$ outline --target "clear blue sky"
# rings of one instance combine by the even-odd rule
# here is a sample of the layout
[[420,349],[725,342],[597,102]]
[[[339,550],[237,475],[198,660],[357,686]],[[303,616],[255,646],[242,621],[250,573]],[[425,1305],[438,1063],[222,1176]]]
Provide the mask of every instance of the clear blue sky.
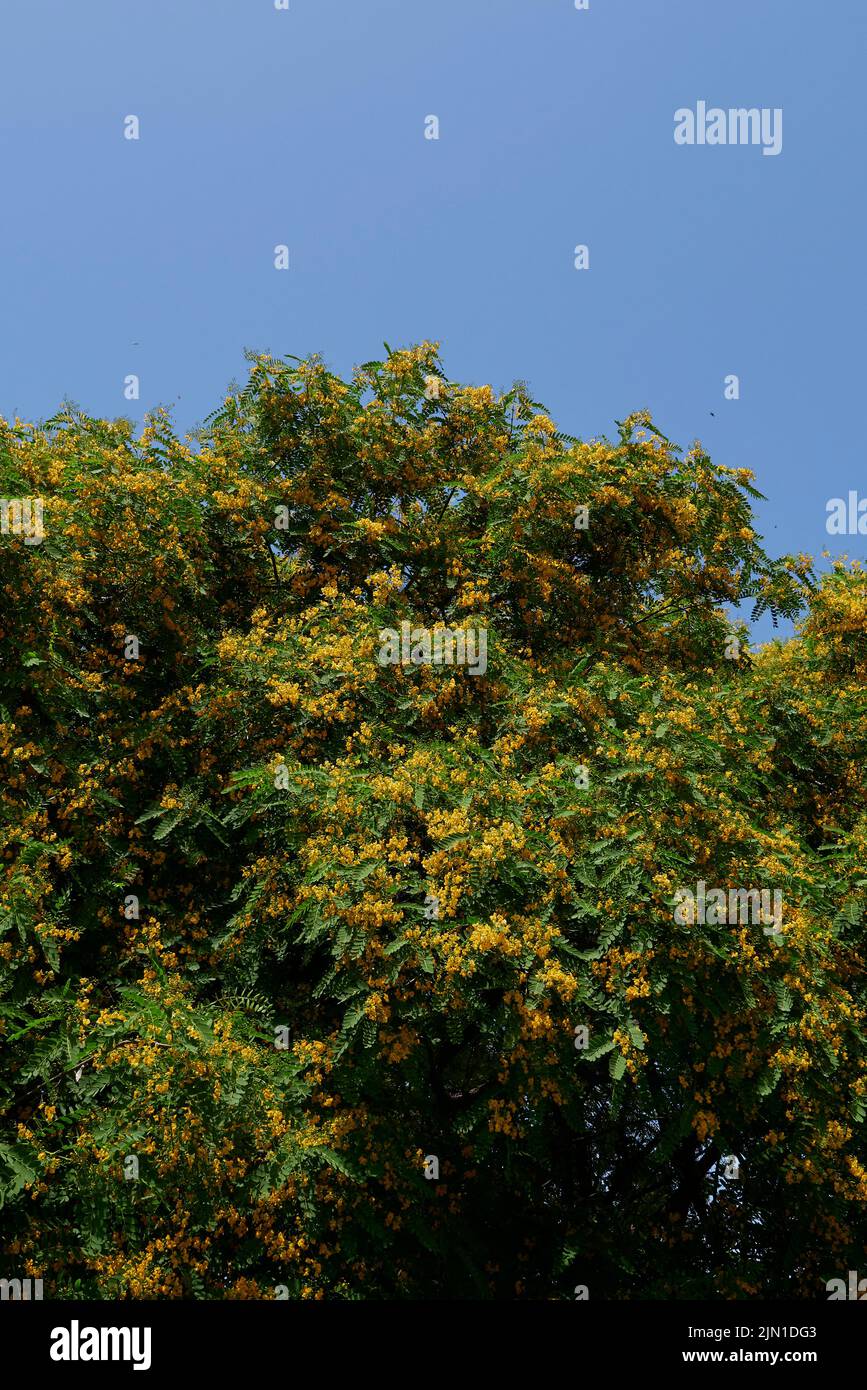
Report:
[[[0,412],[44,418],[68,395],[92,414],[135,416],[172,401],[180,428],[196,425],[244,371],[244,347],[301,355],[317,350],[340,372],[392,345],[439,338],[449,376],[504,388],[523,377],[565,430],[584,436],[615,432],[614,419],[646,406],[667,435],[685,446],[698,436],[717,462],[753,468],[769,502],[758,515],[770,549],[864,553],[867,537],[827,537],[826,499],[867,490],[864,446],[852,423],[864,390],[867,3],[863,0],[592,0],[586,13],[564,0],[295,0],[285,13],[268,0],[26,0],[0,15],[3,216],[0,220]],[[673,142],[674,110],[714,105],[783,108],[783,150],[774,158],[755,147],[680,147]],[[123,139],[123,119],[133,113],[142,121],[139,142]],[[141,401],[124,400],[124,377],[141,376]],[[741,400],[723,399],[724,376],[739,375]],[[290,246],[290,271],[272,268],[277,243]],[[572,266],[577,243],[590,247],[590,271]],[[424,139],[425,116],[440,120],[440,140]]]

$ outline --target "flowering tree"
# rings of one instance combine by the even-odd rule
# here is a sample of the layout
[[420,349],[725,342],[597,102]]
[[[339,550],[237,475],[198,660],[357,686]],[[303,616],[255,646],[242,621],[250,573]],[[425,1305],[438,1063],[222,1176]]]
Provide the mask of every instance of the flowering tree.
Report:
[[[867,1069],[864,945],[867,582],[857,563],[815,579],[806,557],[769,560],[752,526],[750,472],[715,466],[698,445],[684,455],[641,414],[622,422],[616,443],[565,437],[522,388],[503,395],[448,383],[430,344],[366,364],[346,383],[319,363],[252,358],[249,378],[197,436],[181,441],[162,412],[141,433],[67,409],[40,426],[1,422],[0,662],[0,1038],[0,1275],[41,1275],[49,1297],[567,1298],[816,1296],[865,1256]],[[722,606],[742,604],[800,620],[796,639],[755,652]],[[42,535],[24,532],[8,502],[40,499]]]

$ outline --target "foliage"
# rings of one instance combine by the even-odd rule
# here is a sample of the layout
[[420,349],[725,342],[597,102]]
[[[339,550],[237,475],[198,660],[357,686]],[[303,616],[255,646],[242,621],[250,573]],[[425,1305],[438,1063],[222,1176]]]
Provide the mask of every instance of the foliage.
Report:
[[[698,444],[684,454],[640,414],[622,422],[617,442],[564,437],[522,387],[504,395],[447,382],[427,343],[338,379],[317,360],[252,358],[249,380],[196,435],[182,441],[159,411],[137,439],[129,422],[93,420],[68,407],[40,426],[0,423],[0,493],[45,498],[45,540],[0,539],[0,836],[0,1226],[0,1275],[42,1274],[50,1297],[168,1297],[443,1298],[570,1298],[579,1283],[595,1298],[812,1296],[865,1259],[867,1068],[864,954],[866,581],[857,563],[814,578],[807,557],[768,559],[751,522],[752,474],[713,464]],[[378,633],[403,622],[487,629],[488,669],[378,663]],[[778,936],[755,924],[678,925],[674,894],[696,884],[781,889],[786,910]],[[722,606],[743,603],[800,621],[796,639],[727,660],[733,627]],[[739,1158],[740,1178],[724,1177],[726,1156]],[[439,1179],[425,1178],[424,1157],[439,1159]]]

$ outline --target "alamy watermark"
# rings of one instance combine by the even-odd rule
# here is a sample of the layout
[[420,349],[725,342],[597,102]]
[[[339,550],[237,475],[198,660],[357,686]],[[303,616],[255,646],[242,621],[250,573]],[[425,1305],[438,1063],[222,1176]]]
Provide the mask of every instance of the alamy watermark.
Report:
[[826,504],[826,532],[832,535],[867,535],[867,497],[860,498],[856,490],[848,490],[848,500],[841,498],[830,498]]
[[25,545],[39,545],[44,537],[43,514],[43,498],[26,497],[15,499],[0,499],[0,535],[10,535],[23,536]]
[[81,1361],[118,1361],[131,1362],[134,1371],[147,1370],[151,1367],[151,1327],[129,1327],[81,1326],[77,1319],[72,1319],[69,1327],[59,1326],[52,1329],[49,1353],[51,1360],[58,1362]]
[[675,892],[674,921],[680,925],[749,924],[762,924],[766,935],[779,935],[781,928],[783,909],[782,890],[776,889],[746,889],[736,888],[731,889],[709,888],[703,880],[697,883],[695,892],[688,888],[678,888]]
[[14,1279],[1,1278],[0,1283],[0,1301],[37,1301],[43,1299],[43,1278],[34,1278]]
[[674,113],[674,141],[679,145],[761,145],[763,155],[779,155],[783,144],[783,108],[728,108],[709,107],[704,100],[698,100],[695,109],[679,108]]
[[402,621],[400,632],[392,628],[382,629],[377,637],[381,645],[376,659],[380,665],[465,665],[471,675],[484,675],[487,669],[487,629],[413,628],[408,621]]
[[860,1301],[867,1300],[867,1278],[859,1279],[857,1271],[848,1270],[848,1283],[841,1278],[834,1278],[827,1281],[825,1287],[829,1294],[829,1301],[838,1301],[843,1300]]

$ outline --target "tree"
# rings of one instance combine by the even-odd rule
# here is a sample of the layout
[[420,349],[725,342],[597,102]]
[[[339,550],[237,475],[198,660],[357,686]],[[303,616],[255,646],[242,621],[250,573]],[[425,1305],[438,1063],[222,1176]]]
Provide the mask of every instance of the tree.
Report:
[[[616,443],[563,436],[522,385],[503,395],[446,381],[434,345],[422,344],[338,379],[318,360],[252,358],[248,383],[186,441],[158,411],[137,439],[129,422],[92,420],[69,406],[43,425],[0,425],[0,482],[5,500],[42,498],[45,536],[36,543],[10,522],[0,543],[2,593],[0,950],[2,1273],[43,1275],[51,1297],[571,1298],[581,1284],[596,1298],[815,1296],[865,1258],[867,1080],[864,967],[866,576],[856,562],[816,578],[807,557],[768,558],[752,525],[752,474],[713,464],[698,444],[684,454],[641,413],[621,423]],[[798,637],[754,652],[725,604],[798,619]]]

